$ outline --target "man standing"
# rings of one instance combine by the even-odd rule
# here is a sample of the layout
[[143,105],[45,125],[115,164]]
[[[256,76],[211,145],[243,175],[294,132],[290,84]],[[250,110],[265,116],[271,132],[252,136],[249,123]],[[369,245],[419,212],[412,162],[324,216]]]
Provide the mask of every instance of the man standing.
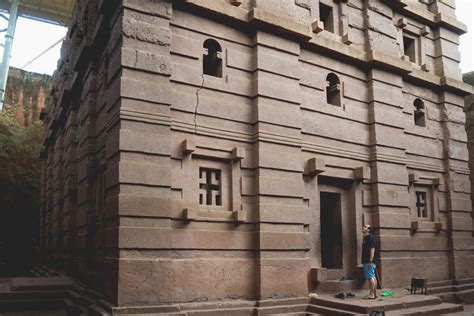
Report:
[[369,299],[373,299],[377,298],[376,292],[377,284],[376,276],[375,272],[376,266],[376,244],[374,239],[371,234],[372,233],[372,229],[370,225],[364,225],[362,228],[363,237],[362,252],[362,262],[363,266],[364,276],[369,282],[369,295],[365,298]]

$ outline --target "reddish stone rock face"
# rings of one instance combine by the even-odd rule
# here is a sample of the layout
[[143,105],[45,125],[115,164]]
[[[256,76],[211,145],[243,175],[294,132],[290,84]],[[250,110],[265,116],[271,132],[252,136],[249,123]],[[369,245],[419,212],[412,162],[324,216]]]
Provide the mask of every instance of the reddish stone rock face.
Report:
[[16,119],[21,126],[27,126],[35,121],[39,120],[40,114],[45,105],[46,99],[46,94],[51,81],[51,77],[47,75],[29,72],[23,70],[10,67],[5,96],[4,107],[13,109]]
[[[102,291],[113,306],[161,306],[169,311],[189,303],[220,302],[230,307],[250,302],[307,297],[309,291],[342,288],[339,279],[354,287],[361,272],[362,224],[371,224],[378,247],[378,264],[384,286],[393,287],[408,285],[413,275],[435,281],[474,278],[474,265],[469,171],[462,98],[472,91],[462,81],[456,44],[465,27],[455,20],[453,1],[417,2],[416,10],[400,1],[305,1],[256,0],[230,1],[122,1],[78,1],[73,24],[63,46],[63,57],[54,76],[45,128],[42,209],[42,245],[46,256]],[[224,308],[217,303],[202,309]]]

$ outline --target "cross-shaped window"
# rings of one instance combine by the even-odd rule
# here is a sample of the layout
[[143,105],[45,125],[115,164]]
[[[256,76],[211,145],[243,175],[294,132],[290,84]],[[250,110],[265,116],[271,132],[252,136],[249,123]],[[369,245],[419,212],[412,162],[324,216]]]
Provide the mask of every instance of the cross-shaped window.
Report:
[[428,217],[426,203],[426,192],[416,191],[416,205],[418,217]]
[[222,206],[221,189],[221,170],[204,168],[200,168],[199,173],[200,171],[199,197],[199,201],[200,205]]

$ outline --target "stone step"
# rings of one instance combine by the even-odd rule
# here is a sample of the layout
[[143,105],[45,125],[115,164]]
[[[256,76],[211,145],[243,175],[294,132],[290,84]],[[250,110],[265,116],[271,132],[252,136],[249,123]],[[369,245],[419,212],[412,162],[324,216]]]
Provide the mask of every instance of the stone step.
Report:
[[456,291],[460,292],[461,291],[470,290],[474,289],[474,283],[467,283],[469,284],[465,284],[457,285],[456,287]]
[[[249,308],[245,309],[239,308],[230,308],[228,309],[223,309],[217,310],[213,309],[211,310],[203,310],[185,311],[187,312],[182,314],[180,313],[175,313],[175,315],[201,316],[219,316],[223,315],[230,316],[251,316],[255,315],[254,310],[254,308]],[[259,315],[270,315],[268,314],[256,314]]]
[[10,281],[9,279],[0,279],[0,292],[6,292],[10,291],[11,288]]
[[278,314],[272,314],[272,316],[323,316],[326,314],[318,314],[306,311],[304,312],[297,313],[293,313],[287,314],[288,313]]
[[29,310],[34,310],[53,309],[62,308],[64,307],[64,303],[62,299],[47,299],[44,298],[40,299],[16,299],[10,300],[4,299],[0,300],[0,312],[4,312],[21,311],[25,310],[26,306]]
[[0,292],[0,302],[8,300],[26,300],[30,299],[34,300],[43,299],[64,299],[67,295],[67,291],[15,291],[11,292]]
[[429,287],[427,289],[427,293],[430,295],[445,293],[447,293],[455,291],[455,285],[448,285],[433,287],[430,284]]
[[469,289],[467,290],[461,291],[454,293],[455,301],[467,304],[474,304],[474,289]]
[[280,306],[258,307],[258,309],[256,315],[269,315],[282,314],[286,314],[290,315],[297,313],[302,313],[306,312],[307,304],[302,304],[300,305],[292,305]]
[[88,307],[88,315],[95,316],[106,316],[111,315],[113,314],[109,313],[104,309],[100,306],[96,304],[94,304]]
[[454,281],[452,280],[433,281],[429,281],[428,279],[428,288],[435,287],[440,287],[445,286],[454,285]]
[[337,269],[317,268],[312,268],[310,272],[311,274],[311,278],[320,282],[321,282],[329,280],[338,280],[344,276],[344,271],[341,269]]
[[447,303],[455,303],[456,301],[455,293],[453,292],[448,292],[450,293],[446,293],[436,294],[436,296],[438,296],[441,300],[442,302]]
[[360,281],[360,280],[355,279],[353,280],[345,280],[341,281],[337,280],[330,280],[324,281],[318,284],[317,289],[318,292],[326,293],[333,292],[337,292],[352,291],[359,290],[362,285]]
[[455,284],[459,285],[473,283],[474,285],[474,278],[467,278],[463,279],[459,279],[455,281]]
[[74,316],[87,315],[87,311],[88,312],[86,308],[80,305],[75,304],[75,303],[68,299],[65,299],[64,302],[67,315]]
[[70,289],[74,288],[74,282],[71,278],[65,277],[49,277],[45,278],[11,278],[11,288],[16,291],[42,290],[51,290],[66,289]]
[[327,307],[343,311],[359,314],[367,314],[372,311],[377,310],[382,310],[386,311],[395,310],[400,310],[406,308],[412,308],[437,305],[442,303],[439,297],[435,296],[415,295],[406,295],[403,301],[395,300],[375,300],[369,301],[359,299],[362,297],[357,297],[354,299],[349,299],[341,300],[327,295],[324,297],[314,298],[311,300],[311,304],[323,307]]
[[94,304],[97,302],[97,299],[84,294],[81,294],[75,291],[69,291],[68,294],[68,296],[74,303],[82,305],[87,306]]
[[351,316],[358,315],[368,315],[366,314],[362,314],[354,312],[339,309],[331,307],[311,304],[307,306],[307,312],[314,313],[314,314],[331,315]]
[[390,311],[386,312],[386,316],[403,315],[417,316],[422,315],[437,315],[450,314],[456,312],[463,312],[463,306],[461,305],[445,303],[441,304],[434,305],[428,306],[416,307],[400,310]]

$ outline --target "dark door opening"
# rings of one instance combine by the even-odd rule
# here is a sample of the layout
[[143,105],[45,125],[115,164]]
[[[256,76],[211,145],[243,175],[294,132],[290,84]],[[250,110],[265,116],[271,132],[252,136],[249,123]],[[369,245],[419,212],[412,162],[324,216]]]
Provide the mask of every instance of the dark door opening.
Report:
[[342,242],[342,232],[341,209],[341,196],[339,193],[321,192],[320,197],[321,244],[321,260],[323,268],[332,269],[343,269],[342,250],[343,249]]

